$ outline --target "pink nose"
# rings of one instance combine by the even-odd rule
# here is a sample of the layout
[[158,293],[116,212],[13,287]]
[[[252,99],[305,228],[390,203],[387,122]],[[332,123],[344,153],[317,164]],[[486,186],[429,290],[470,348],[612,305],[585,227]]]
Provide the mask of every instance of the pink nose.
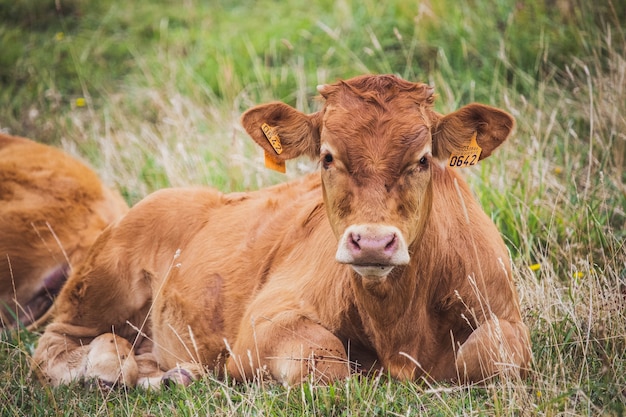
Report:
[[374,234],[370,235],[353,232],[349,234],[347,241],[347,247],[353,259],[353,264],[388,264],[393,255],[398,250],[398,239],[395,233],[390,233],[378,236]]
[[347,228],[340,240],[336,256],[338,262],[347,264],[367,266],[391,266],[408,264],[409,259],[408,248],[399,230],[395,227],[386,225],[370,224],[363,224],[359,225],[353,225]]

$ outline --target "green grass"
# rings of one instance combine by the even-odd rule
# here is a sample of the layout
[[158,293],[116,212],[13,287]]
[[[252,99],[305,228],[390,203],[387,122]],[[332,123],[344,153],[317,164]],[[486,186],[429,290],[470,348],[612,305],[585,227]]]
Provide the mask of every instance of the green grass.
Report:
[[91,163],[106,182],[119,188],[131,205],[157,188],[207,183],[226,191],[254,189],[301,175],[314,166],[305,160],[289,164],[287,177],[265,170],[261,154],[239,125],[239,114],[248,107],[268,100],[283,100],[306,112],[316,109],[315,85],[366,72],[390,72],[435,85],[438,95],[437,110],[447,112],[475,100],[505,108],[517,118],[516,133],[497,154],[466,174],[477,196],[501,230],[512,254],[524,317],[530,327],[534,354],[533,371],[525,381],[504,380],[485,387],[428,386],[423,383],[401,383],[383,378],[355,378],[326,387],[309,384],[291,388],[268,385],[238,385],[208,377],[197,385],[157,393],[138,390],[102,392],[77,385],[50,389],[31,379],[28,362],[38,335],[23,331],[3,335],[0,345],[0,415],[8,415],[396,415],[625,415],[626,391],[626,26],[626,6],[622,0],[558,0],[386,1],[182,1],[129,2],[73,0],[52,2],[0,0],[0,129],[56,145]]

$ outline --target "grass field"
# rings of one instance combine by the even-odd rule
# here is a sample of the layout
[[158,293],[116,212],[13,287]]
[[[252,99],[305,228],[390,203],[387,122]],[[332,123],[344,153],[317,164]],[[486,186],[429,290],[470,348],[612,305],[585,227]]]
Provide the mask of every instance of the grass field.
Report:
[[383,378],[354,378],[328,386],[237,385],[209,377],[194,385],[156,393],[138,390],[103,392],[78,385],[54,389],[43,387],[29,376],[29,361],[38,335],[24,331],[3,333],[0,343],[0,416],[88,415],[92,416],[315,415],[624,415],[626,411],[626,20],[625,0],[467,0],[391,0],[179,1],[0,0],[0,129],[58,146],[92,164],[108,184],[118,187],[131,205],[160,187],[208,183],[225,191],[254,189],[293,178],[316,167],[305,160],[291,163],[286,177],[266,170],[260,153],[238,123],[240,113],[248,107],[268,100],[282,100],[304,111],[316,110],[315,85],[363,73],[395,73],[407,79],[432,83],[438,94],[437,109],[445,113],[474,100],[504,108],[517,118],[516,132],[496,155],[466,173],[475,194],[501,230],[510,249],[525,319],[531,330],[534,357],[533,370],[525,380],[503,380],[482,388],[397,382]]

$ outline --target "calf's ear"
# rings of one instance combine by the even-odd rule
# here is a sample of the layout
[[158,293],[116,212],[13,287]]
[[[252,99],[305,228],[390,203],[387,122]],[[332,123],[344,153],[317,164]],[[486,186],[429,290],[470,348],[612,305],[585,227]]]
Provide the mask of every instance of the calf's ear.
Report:
[[463,107],[454,112],[442,117],[432,130],[433,142],[433,157],[442,160],[447,160],[451,154],[456,153],[470,144],[472,137],[476,132],[476,142],[482,150],[479,160],[487,157],[506,140],[513,129],[515,122],[512,116],[506,112],[489,106],[474,103]]
[[288,105],[281,102],[275,102],[257,106],[248,110],[242,115],[241,122],[243,126],[256,143],[262,147],[266,153],[279,162],[305,155],[314,159],[319,156],[321,115],[317,113],[309,115],[303,113]]

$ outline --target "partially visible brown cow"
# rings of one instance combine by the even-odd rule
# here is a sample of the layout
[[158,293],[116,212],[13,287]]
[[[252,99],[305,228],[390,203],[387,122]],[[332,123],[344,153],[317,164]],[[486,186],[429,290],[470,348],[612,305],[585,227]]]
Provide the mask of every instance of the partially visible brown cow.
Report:
[[70,269],[85,257],[90,246],[105,227],[128,211],[128,207],[120,195],[103,186],[96,174],[87,166],[59,150],[27,139],[0,134],[0,327],[13,326],[18,319],[22,324],[30,324],[46,312],[66,279]]
[[345,377],[357,370],[381,369],[400,379],[424,378],[465,382],[481,381],[501,373],[520,375],[527,367],[531,356],[528,329],[522,322],[507,249],[493,223],[474,200],[464,180],[449,166],[448,157],[475,140],[482,149],[481,158],[489,156],[508,136],[515,122],[505,111],[474,103],[444,117],[432,111],[433,89],[390,76],[363,76],[318,88],[326,103],[321,111],[308,116],[282,103],[265,104],[245,112],[242,125],[276,162],[304,155],[319,159],[322,171],[293,182],[255,192],[225,195],[207,188],[161,190],[137,204],[119,224],[106,230],[60,294],[56,318],[43,335],[34,355],[34,366],[46,382],[56,385],[93,377],[106,384],[151,385],[164,381],[188,382],[200,367],[226,369],[239,381],[261,376],[292,385],[309,378],[325,382]]

